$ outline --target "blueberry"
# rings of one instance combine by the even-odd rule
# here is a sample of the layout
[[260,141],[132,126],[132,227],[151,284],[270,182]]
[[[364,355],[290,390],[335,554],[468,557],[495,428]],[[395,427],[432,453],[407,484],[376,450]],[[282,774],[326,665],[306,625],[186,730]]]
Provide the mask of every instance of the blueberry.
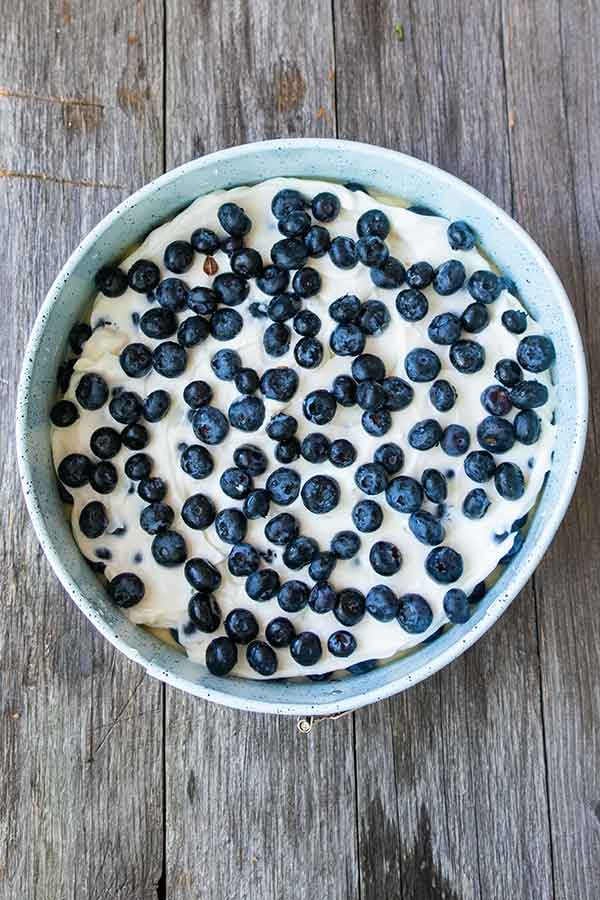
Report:
[[177,274],[181,274],[188,270],[192,264],[193,260],[194,252],[192,245],[186,241],[179,240],[169,243],[165,249],[163,258],[165,267],[169,270]]
[[391,481],[387,487],[386,492],[386,499],[388,503],[394,510],[404,513],[411,513],[419,509],[423,500],[423,493],[420,483],[413,478],[408,476],[398,476]]
[[502,280],[493,272],[486,270],[478,270],[471,275],[467,283],[467,289],[474,300],[488,304],[494,302],[501,293],[503,285]]
[[373,411],[383,408],[385,401],[385,394],[383,388],[378,382],[369,380],[359,382],[356,394],[357,404],[364,410],[369,410]]
[[426,288],[432,283],[434,276],[434,270],[430,263],[425,261],[421,261],[410,266],[406,273],[406,281],[411,288],[420,289]]
[[470,479],[478,483],[484,483],[490,480],[494,475],[496,466],[493,456],[489,452],[485,451],[474,451],[468,454],[464,461],[464,466],[465,472]]
[[477,438],[480,445],[483,449],[493,453],[502,453],[507,452],[512,449],[515,437],[512,423],[505,419],[494,416],[489,416],[479,423],[477,430]]
[[468,305],[463,312],[460,320],[463,329],[470,333],[478,333],[485,329],[489,322],[489,314],[485,305],[480,302],[475,302]]
[[503,462],[497,467],[494,477],[496,489],[502,498],[509,500],[516,500],[521,498],[525,491],[524,477],[520,468],[515,464],[508,462]]
[[180,325],[177,331],[177,340],[183,347],[187,348],[196,346],[206,339],[210,331],[210,324],[204,317],[193,315],[186,318]]
[[160,272],[159,268],[155,263],[142,259],[138,259],[129,269],[127,275],[127,280],[130,288],[139,293],[149,293],[156,288],[160,280]]
[[358,623],[364,617],[365,609],[365,596],[358,590],[349,588],[341,591],[338,595],[334,615],[341,624],[350,627]]
[[228,202],[221,205],[217,211],[217,215],[219,222],[223,228],[229,235],[241,237],[249,232],[251,228],[251,221],[242,208],[240,208],[236,203]]
[[195,479],[202,479],[207,477],[212,473],[214,465],[211,455],[204,447],[197,445],[189,445],[182,453],[180,459],[180,464],[183,471]]
[[353,360],[351,368],[352,376],[356,382],[361,382],[369,380],[374,381],[379,381],[384,379],[385,375],[385,368],[384,364],[380,358],[371,354],[362,354]]
[[352,407],[356,402],[356,384],[351,376],[343,375],[338,375],[334,380],[332,387],[332,393],[338,404],[344,407]]
[[[148,503],[163,501],[167,492],[167,487],[165,483],[162,479],[157,477],[153,478],[143,477],[140,481],[138,487],[138,495]],[[144,454],[136,454],[138,457]]]
[[275,450],[275,457],[278,462],[285,465],[295,461],[300,457],[300,443],[297,438],[294,437],[288,441],[277,443]]
[[355,324],[350,323],[348,324],[341,324],[336,327],[331,334],[330,339],[330,347],[335,354],[342,356],[356,356],[364,351],[366,341],[364,332]]
[[344,468],[353,464],[356,459],[356,450],[352,443],[345,439],[337,439],[332,442],[329,451],[329,460],[336,468]]
[[390,315],[386,305],[382,302],[378,300],[367,300],[361,307],[359,315],[357,319],[357,323],[362,332],[368,335],[381,335],[388,327],[390,320]]
[[414,322],[422,320],[427,315],[428,309],[428,301],[424,294],[419,290],[414,288],[410,288],[399,292],[396,298],[396,308],[399,314],[405,321]]
[[252,488],[252,479],[246,472],[239,468],[231,467],[223,471],[221,475],[219,483],[222,491],[229,497],[233,499],[240,500],[246,498]]
[[300,298],[308,298],[314,296],[319,292],[321,285],[321,278],[319,272],[313,268],[309,267],[305,267],[298,270],[295,274],[292,283],[293,290]]
[[271,296],[274,296],[286,290],[288,286],[290,278],[289,272],[285,268],[281,268],[275,265],[268,265],[263,270],[262,274],[257,278],[256,283],[257,287],[264,293]]
[[215,520],[215,526],[218,537],[224,542],[230,544],[237,544],[243,541],[246,534],[247,526],[246,518],[240,510],[235,508],[228,508],[219,511],[216,515]]
[[344,187],[348,190],[352,192],[362,192],[368,194],[367,189],[360,183],[353,181],[351,181],[344,184]]
[[280,588],[280,581],[279,576],[276,571],[267,568],[256,571],[250,574],[247,578],[245,586],[246,592],[250,598],[258,602],[265,602],[272,599],[277,596]]
[[330,450],[330,442],[326,435],[318,432],[308,434],[302,441],[301,446],[301,454],[309,463],[318,464],[323,462],[328,458]]
[[234,253],[243,248],[244,244],[242,236],[228,236],[220,240],[220,250],[230,258]]
[[263,518],[267,516],[269,512],[270,502],[270,497],[268,493],[265,489],[257,489],[250,492],[246,498],[243,505],[243,512],[247,519],[252,519]]
[[258,319],[267,317],[267,308],[265,304],[261,302],[254,301],[248,305],[248,310],[252,317]]
[[337,559],[347,560],[353,558],[358,552],[360,548],[361,542],[359,535],[351,531],[340,531],[333,536],[330,547],[331,551]]
[[185,578],[194,589],[202,593],[207,594],[217,590],[221,583],[221,575],[219,571],[213,564],[206,560],[201,558],[191,558],[186,561],[184,571]]
[[250,667],[259,674],[266,677],[272,676],[276,672],[278,665],[277,655],[271,647],[266,643],[262,641],[254,640],[247,648],[246,655],[247,661]]
[[92,333],[92,330],[89,324],[85,323],[76,323],[71,329],[69,333],[69,345],[73,353],[79,356],[83,350],[83,344],[88,340]]
[[149,457],[143,453],[135,453],[126,460],[124,470],[127,477],[135,481],[148,478],[152,467],[152,463]]
[[385,409],[374,411],[365,411],[361,418],[361,423],[364,430],[369,434],[376,437],[382,437],[390,430],[392,423],[391,413]]
[[144,449],[147,445],[149,441],[149,437],[147,429],[142,425],[137,423],[133,423],[126,426],[121,432],[120,437],[123,445],[129,449],[135,451]]
[[303,238],[311,227],[311,220],[310,215],[303,210],[292,210],[283,217],[278,220],[278,229],[285,237],[292,238]]
[[504,327],[510,332],[514,334],[521,334],[525,332],[527,328],[527,317],[524,311],[520,310],[509,309],[504,311],[501,317],[501,321]]
[[191,289],[188,294],[186,303],[188,308],[195,313],[199,315],[208,316],[212,315],[216,309],[219,301],[216,293],[211,288],[198,286]]
[[286,612],[297,612],[305,608],[308,602],[309,592],[307,585],[300,581],[296,580],[286,581],[282,586],[277,597],[279,606]]
[[436,420],[431,419],[427,419],[418,422],[413,425],[408,434],[408,443],[414,449],[422,451],[426,451],[439,444],[442,437],[442,429],[440,425]]
[[366,611],[379,622],[388,622],[392,620],[396,617],[398,612],[399,600],[391,589],[385,585],[376,585],[367,592],[365,600]]
[[265,630],[265,636],[267,640],[273,647],[278,648],[289,646],[295,635],[295,630],[293,625],[290,620],[284,617],[276,617],[269,622]]
[[453,294],[461,288],[465,280],[466,275],[464,266],[459,260],[449,260],[441,265],[436,272],[433,281],[433,286],[436,292],[444,297]]
[[317,554],[309,565],[308,572],[310,578],[318,582],[326,581],[331,576],[336,564],[336,559],[333,553],[329,551],[325,551]]
[[507,387],[513,387],[522,380],[523,374],[521,368],[514,360],[508,359],[501,359],[497,364],[494,371],[495,376],[500,383]]
[[207,668],[212,675],[219,676],[223,676],[229,673],[233,669],[237,662],[238,653],[235,643],[225,636],[221,636],[216,638],[210,642],[206,650],[206,664]]
[[404,380],[396,376],[389,376],[383,379],[382,384],[384,395],[384,401],[385,409],[392,411],[398,411],[406,408],[412,402],[414,394],[413,388]]
[[306,337],[313,337],[317,335],[321,328],[321,320],[316,314],[309,310],[302,310],[294,316],[293,327],[297,334]]
[[170,405],[170,398],[167,392],[159,389],[152,392],[144,399],[142,413],[147,422],[156,422],[162,419],[168,412]]
[[304,504],[309,511],[318,514],[326,514],[336,507],[339,502],[340,494],[339,486],[336,480],[326,475],[316,475],[308,479],[302,487],[301,496]]
[[299,475],[293,470],[286,468],[279,468],[270,474],[266,483],[266,487],[274,503],[285,506],[289,505],[295,501],[299,494],[301,480]]
[[90,448],[96,457],[102,459],[109,459],[117,455],[122,446],[121,438],[118,432],[109,427],[102,427],[95,430],[91,436],[90,441]]
[[152,535],[169,528],[172,524],[174,519],[174,514],[172,508],[166,504],[162,503],[152,503],[143,509],[140,515],[140,525],[143,530]]
[[[273,440],[287,440],[294,436],[297,430],[298,426],[297,420],[292,416],[282,413],[278,413],[271,419],[266,428],[266,432],[269,438]],[[269,396],[267,393],[265,396]]]
[[258,447],[248,444],[243,444],[236,448],[233,455],[233,460],[236,466],[245,472],[250,476],[254,477],[262,475],[267,469],[268,465],[267,459],[263,451]]
[[152,555],[157,563],[166,567],[174,567],[183,563],[187,557],[185,539],[177,532],[170,530],[166,530],[154,536],[151,547]]
[[265,331],[263,337],[263,345],[266,353],[271,356],[279,357],[285,354],[289,349],[291,338],[291,333],[290,329],[287,325],[280,323],[272,323]]
[[200,631],[207,633],[212,633],[216,631],[220,624],[221,620],[221,615],[219,607],[214,598],[205,594],[197,593],[190,598],[188,605],[188,614],[191,621]]
[[111,598],[116,605],[121,608],[129,608],[137,604],[143,599],[145,592],[145,586],[141,579],[133,573],[125,572],[117,575],[108,583],[108,592]]
[[248,368],[241,368],[235,377],[235,384],[238,391],[243,394],[251,394],[257,391],[260,383],[258,375],[255,370]]
[[284,292],[272,298],[268,305],[267,312],[268,316],[275,322],[283,322],[294,317],[301,307],[301,300],[296,294],[289,292]]
[[326,581],[320,581],[315,584],[310,593],[308,603],[312,611],[318,614],[324,614],[333,611],[335,607],[337,599],[337,593],[333,587]]
[[385,289],[396,289],[400,287],[405,280],[406,272],[405,268],[399,260],[393,257],[388,257],[385,263],[381,266],[371,268],[370,273],[371,281],[378,287]]
[[144,335],[149,338],[162,340],[171,336],[177,331],[177,320],[175,315],[171,310],[160,307],[149,309],[149,310],[143,314],[140,320],[140,328]]
[[67,427],[73,424],[79,418],[79,414],[75,404],[67,400],[61,400],[54,404],[50,413],[50,418],[53,424],[57,427]]
[[389,255],[389,251],[386,245],[382,239],[376,235],[369,235],[359,239],[356,245],[357,254],[360,262],[369,267],[378,266],[382,266],[386,261]]
[[374,462],[382,465],[388,474],[393,475],[397,474],[402,468],[404,464],[404,454],[401,448],[397,444],[389,442],[379,446],[376,450],[374,456]]
[[311,666],[317,663],[322,654],[321,642],[318,636],[312,632],[306,631],[297,635],[292,641],[290,647],[291,654],[295,662],[303,666]]
[[383,492],[386,488],[388,480],[387,472],[383,466],[377,463],[367,463],[358,467],[355,474],[355,482],[358,488],[366,494],[372,496]]
[[429,394],[430,401],[436,410],[442,412],[446,412],[453,408],[457,397],[455,389],[445,380],[439,380],[434,382],[430,389]]
[[212,388],[205,382],[200,380],[190,382],[184,389],[183,394],[183,398],[186,404],[192,409],[198,409],[209,404],[213,396]]
[[454,344],[460,338],[461,330],[461,321],[458,317],[451,313],[443,313],[434,317],[431,321],[428,327],[428,337],[434,343],[440,345],[447,345]]
[[366,660],[347,667],[347,671],[353,675],[353,676],[357,676],[365,674],[377,668],[377,660]]
[[372,567],[377,574],[384,576],[390,576],[394,575],[400,570],[402,563],[402,557],[398,548],[392,543],[385,541],[377,541],[371,548],[369,555],[369,560]]
[[311,337],[304,337],[295,345],[294,352],[294,356],[297,364],[303,368],[311,369],[317,367],[321,364],[323,357],[323,346],[317,338]]
[[387,237],[390,231],[390,223],[388,217],[383,211],[376,209],[371,209],[360,216],[357,222],[356,230],[360,238],[373,235],[383,239]]
[[152,299],[156,300],[160,306],[174,313],[179,312],[185,309],[189,298],[189,290],[185,282],[178,278],[169,278],[162,280],[153,293]]
[[72,453],[64,457],[61,461],[58,467],[58,476],[61,482],[68,487],[74,488],[81,487],[86,484],[89,480],[92,465],[89,459],[84,455],[77,453]]
[[405,631],[411,634],[420,634],[427,630],[431,624],[433,619],[433,614],[431,608],[425,599],[421,595],[410,593],[402,596],[399,601],[399,606],[397,618],[399,624]]
[[409,526],[410,530],[416,539],[420,542],[427,545],[434,546],[439,545],[444,539],[445,535],[445,531],[439,520],[430,513],[424,510],[417,510],[410,515],[409,520]]
[[448,489],[446,479],[442,473],[432,468],[428,468],[423,471],[421,478],[421,484],[426,498],[433,503],[442,504],[447,498]]
[[338,630],[330,635],[327,644],[329,652],[336,657],[345,658],[350,656],[356,649],[356,640],[348,631],[342,630]]
[[440,444],[445,453],[451,456],[460,456],[467,452],[470,444],[470,436],[468,430],[463,426],[456,424],[451,424],[444,429],[440,442]]
[[94,539],[100,537],[106,530],[108,526],[108,517],[104,505],[98,501],[91,501],[83,507],[79,516],[79,526],[83,534],[90,539]]
[[215,232],[207,228],[201,227],[193,232],[191,236],[191,245],[197,252],[209,255],[216,253],[219,248],[219,240]]
[[313,538],[300,535],[288,543],[284,550],[282,558],[283,563],[289,568],[295,570],[302,568],[307,565],[315,558],[319,551],[318,545],[315,539]]
[[440,546],[431,550],[426,559],[425,566],[428,575],[436,582],[442,584],[449,584],[458,580],[463,575],[463,563],[462,556],[456,551],[450,547],[446,546]]
[[240,399],[233,402],[229,407],[228,414],[230,423],[233,427],[246,432],[253,432],[259,430],[264,421],[265,415],[265,409],[263,401],[260,398],[252,396],[245,396]]
[[531,410],[525,410],[518,413],[515,418],[513,423],[516,440],[525,445],[532,445],[538,441],[541,431],[541,421],[538,415]]
[[429,207],[422,205],[412,205],[408,207],[408,211],[412,213],[420,216],[429,217],[437,217],[438,214]]
[[197,410],[194,414],[192,422],[194,433],[199,440],[206,444],[214,445],[222,442],[229,431],[229,424],[226,418],[220,410],[215,407],[210,406],[206,406]]
[[329,222],[336,218],[340,211],[340,202],[337,196],[330,192],[321,192],[314,197],[311,203],[311,208],[313,216],[319,221],[324,222]]
[[469,605],[467,596],[464,591],[457,589],[451,589],[445,594],[443,602],[444,611],[450,622],[454,624],[464,624],[470,617]]
[[274,197],[271,204],[271,209],[273,214],[278,220],[295,210],[302,210],[308,205],[301,193],[294,189],[281,189]]
[[241,248],[233,253],[230,258],[230,266],[233,272],[244,279],[255,278],[261,275],[263,267],[261,255],[256,250],[248,248]]
[[100,409],[107,401],[109,392],[108,387],[104,379],[99,375],[95,373],[86,373],[82,375],[75,391],[76,398],[81,407],[88,410],[93,411]]
[[120,296],[124,293],[128,285],[127,275],[115,265],[108,265],[97,271],[94,278],[95,288],[106,296],[112,298]]
[[213,289],[221,303],[231,307],[236,306],[243,302],[247,298],[249,291],[249,284],[245,279],[233,272],[229,273],[223,273],[216,276],[213,282]]
[[319,225],[315,225],[310,228],[304,237],[304,242],[307,252],[310,257],[317,258],[323,257],[328,251],[331,243],[331,238],[327,229]]
[[71,377],[73,373],[75,364],[75,359],[64,360],[59,366],[57,373],[57,385],[64,394],[68,390],[70,383]]
[[[287,367],[276,367],[278,368],[267,369],[262,376],[260,382],[261,391],[265,397],[282,402],[288,402],[294,395],[298,386],[298,375],[291,369]],[[274,439],[289,439],[295,431],[291,435],[282,434],[281,436],[273,434],[268,435]]]
[[248,644],[256,638],[259,628],[258,623],[255,617],[249,610],[243,608],[239,608],[231,611],[227,616],[224,623],[225,630],[229,638],[236,643],[243,644]]
[[465,221],[459,220],[451,223],[447,230],[447,236],[450,247],[454,250],[466,251],[471,249],[475,246],[476,238],[475,234],[470,226]]
[[433,381],[439,373],[441,366],[439,358],[434,352],[426,348],[415,348],[409,352],[405,358],[405,371],[410,380],[418,383],[423,382]]
[[518,531],[515,535],[512,545],[508,552],[499,560],[499,565],[508,565],[521,550],[525,540],[525,536],[522,531]]
[[485,351],[482,345],[469,339],[458,340],[452,344],[449,355],[451,363],[462,374],[473,374],[479,371],[483,368],[485,361]]
[[327,424],[334,418],[336,410],[337,403],[333,394],[324,389],[318,389],[307,394],[303,402],[303,412],[305,417],[314,424],[321,425]]
[[484,598],[486,591],[486,585],[484,581],[477,584],[468,598],[470,603],[475,603],[480,601]]
[[331,242],[329,249],[329,256],[333,264],[338,268],[347,270],[355,267],[358,261],[358,257],[355,243],[350,237],[344,236],[337,236]]
[[308,258],[308,253],[303,240],[296,238],[286,238],[275,243],[271,249],[271,258],[274,265],[281,269],[290,270],[296,270],[302,268],[305,264]]
[[153,350],[152,359],[153,366],[156,372],[164,377],[171,378],[178,377],[185,369],[187,361],[187,355],[185,349],[177,343],[170,341],[164,341]]
[[331,303],[328,310],[331,318],[335,321],[341,324],[349,324],[355,321],[361,309],[361,304],[359,299],[355,295],[345,294]]
[[522,410],[537,408],[544,405],[548,399],[548,390],[546,386],[539,382],[534,380],[528,380],[519,382],[511,388],[509,395],[513,405]]
[[485,491],[481,488],[477,488],[472,490],[465,496],[462,507],[462,511],[465,516],[470,519],[481,519],[485,514],[490,505],[490,501]]
[[482,405],[487,412],[493,415],[500,416],[504,416],[508,414],[512,408],[511,398],[507,389],[499,385],[490,385],[484,389],[481,395],[481,401]]

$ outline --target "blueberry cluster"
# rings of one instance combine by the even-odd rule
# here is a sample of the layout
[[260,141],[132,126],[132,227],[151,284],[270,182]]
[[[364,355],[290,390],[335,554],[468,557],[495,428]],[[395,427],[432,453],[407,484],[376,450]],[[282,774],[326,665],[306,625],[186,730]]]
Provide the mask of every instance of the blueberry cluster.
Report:
[[[350,657],[358,645],[350,630],[367,614],[381,622],[395,621],[409,634],[425,633],[434,618],[430,606],[420,594],[397,595],[387,584],[376,584],[364,595],[353,587],[336,591],[329,580],[339,560],[352,560],[361,550],[361,535],[378,531],[385,515],[374,496],[381,496],[392,511],[406,516],[412,537],[429,548],[425,569],[436,584],[453,585],[463,576],[462,555],[443,542],[449,471],[425,468],[420,479],[401,474],[405,453],[397,443],[384,443],[353,473],[356,486],[366,496],[352,508],[353,529],[336,532],[326,549],[301,531],[297,518],[286,510],[271,516],[271,506],[288,507],[298,499],[315,516],[331,512],[341,500],[338,480],[320,472],[303,481],[291,465],[300,458],[316,466],[328,460],[336,469],[354,465],[358,453],[347,439],[331,440],[319,430],[298,438],[298,420],[279,412],[266,423],[265,399],[287,403],[299,388],[298,372],[282,364],[259,372],[245,366],[237,350],[217,349],[209,364],[216,379],[234,383],[238,395],[225,412],[213,405],[212,385],[200,380],[188,382],[182,394],[197,443],[182,445],[179,459],[182,470],[196,481],[210,477],[215,466],[209,447],[221,444],[232,428],[248,434],[264,429],[274,444],[273,455],[279,466],[271,471],[264,451],[250,443],[240,443],[219,482],[223,495],[242,504],[219,509],[201,492],[187,497],[179,513],[190,530],[214,528],[219,539],[230,547],[226,568],[232,576],[245,579],[246,594],[254,603],[276,600],[283,613],[295,614],[307,607],[317,614],[331,613],[342,627],[329,635],[326,648],[334,657]],[[159,266],[139,258],[126,273],[114,265],[97,272],[96,288],[108,297],[119,297],[128,288],[145,295],[151,307],[135,320],[142,334],[156,344],[129,343],[120,354],[120,367],[129,378],[140,379],[152,371],[169,380],[185,372],[189,352],[210,336],[221,342],[233,341],[245,324],[237,308],[249,298],[251,279],[268,299],[247,304],[250,316],[265,320],[264,351],[274,359],[288,352],[295,331],[294,359],[300,368],[317,369],[324,358],[320,318],[302,304],[321,290],[320,274],[306,262],[327,255],[340,270],[365,265],[375,286],[396,291],[396,312],[407,323],[422,321],[429,311],[426,287],[447,298],[465,286],[472,300],[460,316],[445,311],[431,318],[427,332],[431,345],[448,348],[449,362],[461,376],[479,372],[485,364],[485,349],[470,336],[482,332],[489,323],[488,309],[504,288],[504,279],[484,269],[467,276],[462,261],[451,259],[436,268],[424,260],[405,269],[386,246],[391,224],[383,211],[372,208],[357,219],[357,237],[332,237],[324,224],[336,219],[341,207],[336,194],[321,191],[309,203],[298,191],[285,189],[274,196],[271,209],[282,237],[272,246],[270,264],[243,242],[253,223],[236,203],[224,203],[217,212],[225,238],[205,227],[195,230],[189,241],[174,241],[164,249],[164,266],[172,274],[161,280]],[[124,462],[124,473],[145,504],[140,513],[140,528],[152,536],[151,553],[160,566],[183,566],[192,591],[184,633],[214,633],[223,625],[225,634],[210,641],[205,659],[212,674],[224,675],[236,665],[239,645],[246,647],[246,661],[259,675],[272,676],[278,669],[277,651],[286,647],[299,666],[316,665],[324,652],[317,634],[297,631],[287,615],[271,619],[261,640],[257,619],[248,608],[233,609],[223,620],[216,596],[222,574],[206,560],[188,556],[185,538],[172,528],[176,511],[166,502],[167,484],[153,472],[153,461],[144,451],[150,439],[144,421],[157,423],[168,413],[172,399],[165,389],[143,396],[117,387],[111,392],[100,374],[83,373],[74,392],[77,403],[60,399],[51,410],[51,421],[61,429],[77,422],[80,408],[95,411],[106,405],[117,426],[97,428],[89,441],[92,457],[71,453],[57,467],[62,492],[88,484],[100,495],[112,492],[120,477],[112,460],[124,447],[134,452]],[[472,434],[458,422],[443,428],[434,417],[415,422],[405,437],[410,448],[423,453],[439,445],[449,457],[464,457],[464,473],[477,485],[464,496],[461,513],[469,519],[482,519],[493,502],[482,485],[492,481],[500,498],[517,501],[525,492],[524,472],[510,460],[497,463],[495,456],[509,452],[516,441],[529,446],[539,439],[542,423],[534,410],[548,402],[547,387],[523,374],[544,372],[554,362],[554,348],[548,337],[533,335],[521,338],[515,359],[501,359],[494,370],[497,381],[481,393],[482,417],[475,434],[480,449],[471,450]],[[427,384],[430,404],[438,412],[450,412],[458,398],[455,386],[438,377],[443,364],[434,348],[416,346],[403,360],[407,380],[387,374],[381,358],[365,351],[367,338],[382,335],[392,320],[386,303],[345,294],[328,307],[334,325],[328,344],[335,355],[352,358],[348,374],[338,375],[328,388],[316,388],[303,397],[302,412],[307,422],[320,427],[332,422],[338,407],[360,407],[362,428],[372,437],[383,437],[392,427],[392,413],[408,408],[421,384]],[[294,573],[306,568],[313,586],[297,578],[281,581],[277,571],[261,564],[274,556],[246,542],[248,521],[263,518],[265,539],[280,550],[284,566]],[[394,577],[403,564],[398,546],[381,539],[370,546],[369,563],[381,578]],[[125,571],[109,581],[109,593],[117,605],[127,608],[143,600],[144,584],[136,574]],[[104,503],[94,500],[81,509],[79,528],[89,539],[98,539],[111,527]],[[450,622],[465,622],[485,585],[470,596],[453,586],[445,593],[444,608]],[[189,287],[180,277],[192,266],[195,252],[205,255],[214,276],[211,287]],[[476,238],[468,223],[452,222],[447,231],[452,250],[470,250]],[[502,325],[519,336],[527,329],[527,314],[513,309],[502,314]],[[70,349],[78,356],[92,331],[87,324],[77,324],[69,335]],[[514,545],[501,562],[508,563],[523,544],[523,522],[516,522]],[[72,360],[62,365],[58,383],[65,392],[74,370]],[[219,249],[228,255],[231,272],[220,272],[212,257]],[[108,548],[97,548],[98,560],[111,558]],[[267,474],[264,486],[256,487],[255,479]],[[371,662],[349,668],[363,671]]]

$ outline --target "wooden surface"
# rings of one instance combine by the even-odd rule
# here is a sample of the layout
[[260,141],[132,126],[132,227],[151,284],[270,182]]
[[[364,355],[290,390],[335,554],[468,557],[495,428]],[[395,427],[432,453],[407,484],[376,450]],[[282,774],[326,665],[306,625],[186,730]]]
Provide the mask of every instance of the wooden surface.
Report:
[[596,900],[600,894],[600,527],[598,403],[594,395],[586,464],[568,517],[531,583],[492,631],[459,661],[409,692],[300,736],[292,720],[246,715],[202,703],[155,683],[98,637],[61,590],[38,547],[19,495],[12,438],[16,379],[27,334],[57,268],[91,227],[122,198],[160,172],[202,153],[248,140],[286,135],[335,136],[364,140],[407,151],[450,170],[485,192],[523,224],[551,257],[574,303],[588,348],[592,387],[598,383],[600,354],[598,248],[600,244],[600,7],[597,0],[512,0],[467,4],[454,0],[318,0],[194,0],[91,0],[87,3],[0,0],[0,181],[2,317],[0,473],[2,487],[1,588],[5,617],[0,639],[0,900],[239,900],[501,900]]

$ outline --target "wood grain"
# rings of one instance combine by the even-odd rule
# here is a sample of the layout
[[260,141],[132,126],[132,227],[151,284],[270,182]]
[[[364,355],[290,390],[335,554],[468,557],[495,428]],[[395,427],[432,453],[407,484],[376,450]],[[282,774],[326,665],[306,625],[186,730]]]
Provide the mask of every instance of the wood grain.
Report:
[[[0,469],[3,523],[0,550],[4,624],[0,636],[0,898],[147,900],[155,897],[162,857],[162,728],[161,687],[104,641],[65,595],[48,566],[29,524],[17,480],[13,440],[15,389],[24,345],[37,311],[59,267],[89,229],[125,195],[158,172],[162,162],[160,85],[161,55],[161,4],[152,2],[123,9],[122,4],[29,4],[15,1],[1,5],[5,51],[0,62],[0,186],[4,244],[0,265],[5,301],[2,329]],[[124,94],[145,97],[134,107]]]

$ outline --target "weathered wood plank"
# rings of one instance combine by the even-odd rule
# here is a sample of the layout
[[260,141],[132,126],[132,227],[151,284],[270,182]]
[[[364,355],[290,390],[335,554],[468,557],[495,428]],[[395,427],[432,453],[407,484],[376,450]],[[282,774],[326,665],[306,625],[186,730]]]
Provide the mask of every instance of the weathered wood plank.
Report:
[[[511,139],[516,217],[537,239],[557,269],[574,304],[587,348],[592,386],[599,383],[600,333],[597,324],[597,299],[600,286],[596,262],[600,229],[598,214],[600,133],[598,84],[600,76],[600,8],[596,2],[571,2],[505,3],[504,20],[509,103],[515,115]],[[548,556],[536,574],[546,746],[557,898],[596,899],[600,883],[600,684],[598,676],[600,657],[600,626],[596,608],[600,587],[600,518],[597,489],[600,446],[598,399],[592,388],[590,429],[585,463],[574,502]]]
[[[206,704],[167,689],[166,765],[167,769],[167,858],[166,889],[169,900],[197,899],[200,885],[206,896],[227,900],[244,897],[349,900],[358,897],[355,824],[356,820],[352,719],[317,726],[311,735],[302,738],[292,720],[238,713]],[[193,9],[179,0],[169,0],[167,8],[167,162],[169,167],[198,154],[245,141],[287,135],[334,135],[333,47],[330,3],[313,4],[252,2],[203,2]]]
[[[536,626],[532,592],[528,588],[494,630],[466,656],[428,682],[386,704],[359,712],[356,718],[360,854],[362,897],[442,898],[551,897],[551,867],[544,766]],[[339,135],[391,146],[434,162],[473,184],[511,211],[510,165],[500,17],[497,5],[426,2],[377,4],[356,0],[337,4],[335,20]]]
[[66,596],[47,565],[28,521],[17,480],[13,441],[15,389],[24,345],[41,300],[63,261],[92,226],[127,193],[160,171],[162,160],[161,91],[161,3],[155,0],[125,8],[115,0],[99,4],[31,4],[17,1],[2,5],[4,49],[0,63],[0,210],[4,243],[0,264],[7,302],[2,322],[0,465],[3,518],[0,548],[4,624],[0,638],[0,897],[136,900],[154,898],[162,857],[162,688],[100,638]]

